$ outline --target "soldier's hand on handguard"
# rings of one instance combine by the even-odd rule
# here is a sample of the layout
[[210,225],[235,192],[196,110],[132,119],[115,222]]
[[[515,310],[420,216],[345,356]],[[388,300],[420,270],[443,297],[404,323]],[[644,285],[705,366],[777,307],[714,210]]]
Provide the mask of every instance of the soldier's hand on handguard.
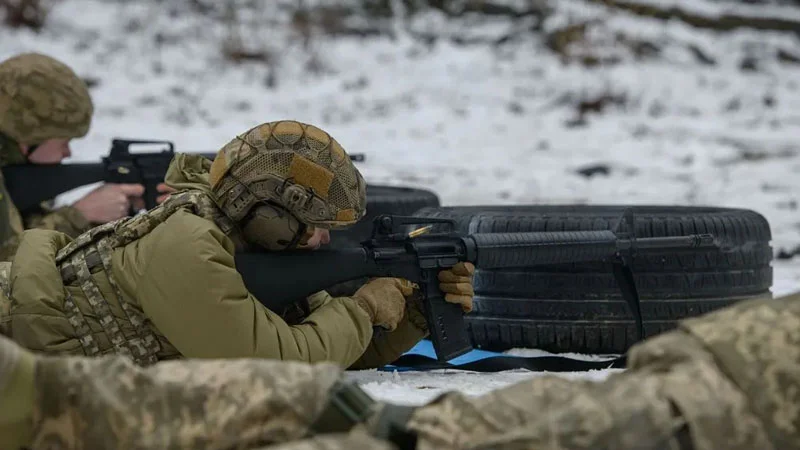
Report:
[[[160,183],[160,184],[156,186],[156,190],[160,195],[156,199],[156,204],[159,205],[163,203],[173,193],[178,191],[164,183]],[[144,198],[140,197],[134,197],[130,199],[132,207],[135,212],[148,209],[146,204]]]
[[403,279],[386,277],[372,279],[361,287],[352,297],[358,305],[366,311],[370,317],[373,325],[383,327],[390,331],[395,330],[404,315],[407,298],[413,294],[415,287],[413,283]]
[[144,192],[144,186],[136,184],[114,184],[108,183],[97,188],[89,193],[73,205],[90,223],[101,224],[113,221],[128,215],[133,200],[140,200]]
[[464,312],[467,313],[472,312],[474,292],[473,282],[475,267],[471,262],[459,262],[451,268],[446,270],[440,271],[438,275],[440,289],[445,293],[445,301],[461,305]]

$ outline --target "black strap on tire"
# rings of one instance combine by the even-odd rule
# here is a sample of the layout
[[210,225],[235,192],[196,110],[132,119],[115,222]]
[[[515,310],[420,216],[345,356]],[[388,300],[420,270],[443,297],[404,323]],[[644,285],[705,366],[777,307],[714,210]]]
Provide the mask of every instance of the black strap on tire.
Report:
[[635,342],[639,342],[645,338],[642,313],[641,312],[640,299],[631,267],[636,253],[635,224],[634,208],[627,208],[623,213],[620,221],[615,229],[615,234],[629,238],[632,244],[631,248],[626,252],[620,253],[617,260],[613,264],[612,269],[615,280],[623,298],[635,320],[637,336]]
[[629,266],[624,264],[615,263],[612,268],[615,280],[621,292],[622,296],[634,318],[636,326],[636,334],[637,332],[636,342],[643,340],[645,335],[644,332],[643,319],[641,311],[640,298],[635,283],[633,273]]

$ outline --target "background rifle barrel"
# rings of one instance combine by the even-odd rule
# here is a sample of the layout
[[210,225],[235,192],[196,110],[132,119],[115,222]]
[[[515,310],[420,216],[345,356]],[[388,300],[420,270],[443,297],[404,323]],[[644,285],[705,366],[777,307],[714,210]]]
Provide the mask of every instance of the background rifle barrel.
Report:
[[70,164],[23,164],[6,166],[2,170],[8,192],[16,206],[21,212],[37,206],[44,200],[51,199],[70,190],[93,183],[103,181],[105,177],[105,165],[101,163],[74,163]]

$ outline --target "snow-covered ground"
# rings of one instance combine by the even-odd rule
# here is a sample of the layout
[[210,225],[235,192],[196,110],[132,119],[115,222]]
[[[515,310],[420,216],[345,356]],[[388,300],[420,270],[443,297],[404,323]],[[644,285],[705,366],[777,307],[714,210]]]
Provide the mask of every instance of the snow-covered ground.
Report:
[[[39,51],[58,57],[98,84],[92,88],[97,117],[88,136],[74,143],[75,161],[95,159],[107,151],[111,137],[171,139],[182,151],[212,151],[254,124],[286,118],[317,124],[331,133],[349,151],[368,155],[360,167],[369,182],[424,187],[438,192],[443,204],[590,203],[712,205],[749,208],[764,214],[772,226],[775,250],[800,247],[798,196],[800,185],[800,65],[781,62],[774,56],[780,51],[800,54],[800,41],[793,34],[745,30],[723,33],[694,29],[680,22],[645,19],[580,0],[551,1],[556,13],[544,23],[547,31],[583,19],[602,19],[590,29],[591,42],[581,50],[620,59],[618,64],[587,68],[577,64],[563,64],[536,33],[521,32],[529,23],[494,20],[452,22],[431,13],[412,22],[411,30],[442,36],[454,33],[493,36],[516,30],[516,37],[501,46],[457,45],[443,38],[431,45],[412,38],[402,26],[395,26],[396,39],[311,37],[309,49],[302,49],[297,34],[275,22],[270,10],[244,15],[240,31],[247,48],[273,54],[272,70],[262,63],[233,64],[220,56],[227,28],[212,19],[186,13],[169,15],[163,3],[86,0],[60,1],[41,34],[0,28],[0,60],[22,51]],[[412,403],[423,401],[448,388],[476,394],[539,374],[395,373],[369,371],[350,374],[376,396]],[[800,289],[800,260],[775,261],[775,295]],[[624,99],[576,126],[577,103],[595,98],[604,93]],[[661,48],[659,57],[635,60],[629,46],[620,44],[619,35],[630,41],[643,41]],[[584,177],[575,170],[594,164],[608,165],[609,174]],[[720,8],[696,0],[678,2],[712,14]],[[603,379],[608,371],[563,375]],[[797,17],[800,10],[772,9],[780,17]],[[715,61],[714,66],[698,62],[698,52]],[[747,59],[756,70],[741,70],[740,65]],[[67,202],[82,190],[62,198]],[[725,3],[726,12],[738,6]]]

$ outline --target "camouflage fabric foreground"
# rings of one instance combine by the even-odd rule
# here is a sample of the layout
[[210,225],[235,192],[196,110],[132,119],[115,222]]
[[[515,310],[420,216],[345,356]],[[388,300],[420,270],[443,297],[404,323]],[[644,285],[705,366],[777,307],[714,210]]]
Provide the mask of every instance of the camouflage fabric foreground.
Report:
[[[576,381],[553,376],[538,377],[473,399],[451,392],[413,411],[401,424],[417,441],[403,446],[420,448],[647,449],[800,449],[797,410],[800,374],[800,293],[773,300],[754,300],[683,322],[679,329],[641,343],[632,350],[628,370],[602,382]],[[254,449],[259,448],[323,449],[398,448],[378,431],[378,418],[394,406],[376,402],[370,409],[368,418],[345,433],[324,433],[316,418],[330,409],[331,388],[340,385],[341,370],[334,365],[260,360],[256,359],[167,361],[144,369],[119,356],[98,358],[34,356],[0,337],[0,374],[0,401],[9,406],[0,412],[0,427],[7,449],[11,442],[32,444],[32,448],[65,449],[102,448]]]

